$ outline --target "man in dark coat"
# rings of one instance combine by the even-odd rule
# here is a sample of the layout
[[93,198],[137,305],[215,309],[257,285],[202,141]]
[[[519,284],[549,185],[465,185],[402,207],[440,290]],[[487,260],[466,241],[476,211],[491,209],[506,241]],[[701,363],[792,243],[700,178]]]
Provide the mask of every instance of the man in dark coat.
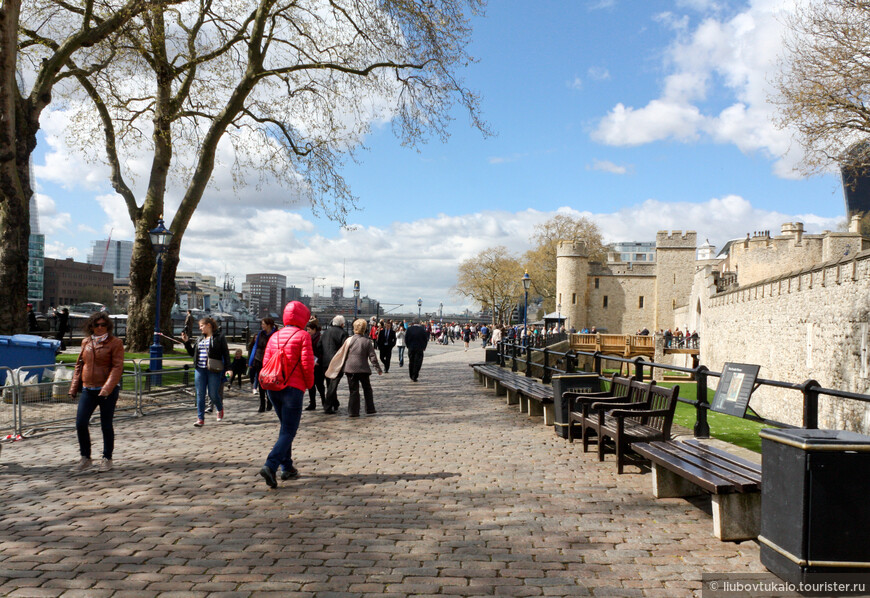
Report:
[[392,320],[387,320],[384,324],[383,329],[378,333],[377,344],[380,360],[384,366],[384,372],[388,374],[390,365],[392,351],[397,341],[396,333],[393,329]]
[[[348,333],[344,330],[345,324],[345,318],[340,315],[334,317],[330,326],[321,335],[320,343],[322,348],[323,362],[324,370],[329,367],[330,362],[348,337]],[[340,405],[337,396],[337,391],[339,383],[344,374],[340,374],[334,378],[327,379],[326,395],[324,402],[324,412],[328,414],[336,414]]]
[[405,336],[405,343],[408,351],[409,373],[411,380],[417,382],[423,359],[423,355],[428,343],[429,336],[425,329],[416,320],[408,329]]

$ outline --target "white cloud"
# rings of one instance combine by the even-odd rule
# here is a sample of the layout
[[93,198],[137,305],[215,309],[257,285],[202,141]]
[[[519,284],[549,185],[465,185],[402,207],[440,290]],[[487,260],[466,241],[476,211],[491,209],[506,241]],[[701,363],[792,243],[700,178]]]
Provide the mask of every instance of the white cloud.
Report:
[[608,9],[612,8],[616,6],[617,2],[616,0],[599,0],[588,3],[588,10],[599,10]]
[[35,193],[35,195],[39,217],[39,227],[42,234],[49,235],[53,235],[68,229],[71,223],[71,214],[64,212],[58,212],[55,201],[50,197],[41,193]]
[[581,78],[577,77],[576,76],[573,80],[568,83],[568,86],[576,90],[582,90],[583,88],[583,83]]
[[528,153],[515,153],[508,156],[497,156],[488,158],[488,163],[493,165],[499,164],[510,163],[518,161],[528,156]]
[[608,69],[604,67],[598,66],[591,66],[587,71],[587,73],[592,79],[600,81],[610,79],[610,73]]
[[594,160],[592,164],[586,166],[586,170],[593,170],[607,172],[620,175],[627,174],[631,167],[621,166],[610,161],[602,160]]
[[[766,101],[772,93],[770,82],[774,75],[782,37],[782,13],[793,9],[794,0],[752,0],[745,9],[726,18],[715,16],[705,18],[692,28],[687,17],[668,13],[658,14],[656,19],[674,32],[675,38],[664,58],[664,67],[669,74],[664,78],[661,94],[640,108],[619,103],[601,119],[592,134],[594,140],[610,145],[629,146],[668,140],[691,142],[706,139],[719,143],[735,144],[744,153],[761,152],[776,159],[773,168],[775,175],[796,178],[794,166],[801,158],[801,152],[791,147],[791,134],[773,126],[774,107]],[[701,11],[719,11],[719,3],[703,0],[680,0],[678,6]]]
[[[65,245],[64,243],[58,242],[46,242],[44,252],[45,250],[45,257],[57,259],[63,259],[70,258],[78,259],[81,253],[78,248]],[[81,260],[85,259],[85,257],[82,253]]]

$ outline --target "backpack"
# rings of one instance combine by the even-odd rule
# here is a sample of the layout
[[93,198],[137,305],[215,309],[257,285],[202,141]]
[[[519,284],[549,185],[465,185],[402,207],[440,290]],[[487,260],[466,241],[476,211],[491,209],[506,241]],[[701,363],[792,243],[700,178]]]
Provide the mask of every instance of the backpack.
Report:
[[290,378],[301,360],[301,356],[290,372],[286,372],[286,368],[283,350],[296,334],[298,330],[289,336],[280,350],[273,352],[269,359],[263,366],[259,374],[259,382],[261,387],[266,390],[275,391],[282,390],[288,387]]

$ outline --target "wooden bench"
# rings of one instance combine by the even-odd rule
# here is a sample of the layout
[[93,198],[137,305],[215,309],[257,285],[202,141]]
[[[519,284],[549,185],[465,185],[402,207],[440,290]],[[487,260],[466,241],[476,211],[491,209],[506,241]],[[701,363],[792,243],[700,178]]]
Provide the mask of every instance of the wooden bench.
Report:
[[593,403],[622,403],[639,402],[646,399],[645,391],[648,387],[637,382],[633,376],[629,377],[614,376],[610,383],[610,390],[596,393],[564,393],[562,398],[567,397],[570,402],[568,438],[571,443],[574,439],[573,425],[576,421],[580,426],[584,452],[588,451],[588,445],[591,433],[597,429],[597,410],[590,410]]
[[531,416],[543,416],[545,425],[554,425],[553,392],[552,386],[546,385],[535,379],[527,377],[523,374],[519,374],[492,364],[471,364],[478,380],[488,388],[494,388],[498,396],[507,395],[507,404],[512,405],[519,404],[521,413],[527,413]]
[[615,444],[617,460],[617,473],[622,474],[627,452],[633,443],[670,439],[670,432],[679,392],[679,385],[672,388],[658,387],[649,382],[646,401],[627,403],[612,403],[606,402],[594,403],[590,406],[591,410],[598,411],[598,422],[594,427],[598,437],[598,460],[603,462],[606,439],[611,438]]
[[727,452],[694,440],[681,441],[658,441],[631,444],[632,451],[652,461],[654,495],[659,498],[694,496],[706,492],[711,494],[714,528],[714,535],[721,540],[736,541],[756,538],[759,534],[761,503],[761,466]]

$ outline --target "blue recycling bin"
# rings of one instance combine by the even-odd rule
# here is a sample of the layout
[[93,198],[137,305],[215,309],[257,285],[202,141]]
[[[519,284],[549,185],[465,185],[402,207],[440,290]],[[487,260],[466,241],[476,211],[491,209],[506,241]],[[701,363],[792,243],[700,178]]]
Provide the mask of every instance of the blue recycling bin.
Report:
[[[61,342],[53,339],[47,339],[34,335],[18,334],[12,336],[0,335],[0,365],[14,369],[24,366],[55,364],[56,355],[60,347]],[[30,371],[36,375],[41,383],[43,371],[42,367]],[[5,383],[6,371],[0,369],[0,386]]]

